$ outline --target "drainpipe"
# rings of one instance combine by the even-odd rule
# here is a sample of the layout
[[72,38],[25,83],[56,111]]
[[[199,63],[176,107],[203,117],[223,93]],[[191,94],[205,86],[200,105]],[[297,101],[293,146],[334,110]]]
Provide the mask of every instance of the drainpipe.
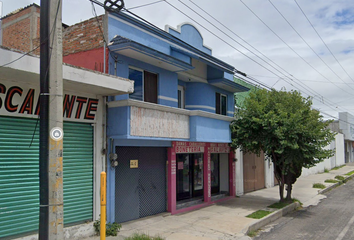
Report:
[[104,41],[104,54],[103,69],[103,73],[106,73],[106,44]]

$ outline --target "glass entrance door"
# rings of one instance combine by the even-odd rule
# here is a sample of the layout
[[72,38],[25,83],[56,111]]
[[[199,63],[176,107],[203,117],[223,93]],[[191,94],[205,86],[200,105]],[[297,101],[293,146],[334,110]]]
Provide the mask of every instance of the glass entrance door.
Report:
[[211,164],[211,192],[212,194],[216,194],[220,192],[220,165],[219,154],[212,153],[211,156],[210,162]]
[[198,153],[196,154],[176,154],[177,166],[177,173],[176,177],[177,177],[176,181],[177,187],[177,201],[181,200],[186,199],[203,196],[203,153]]

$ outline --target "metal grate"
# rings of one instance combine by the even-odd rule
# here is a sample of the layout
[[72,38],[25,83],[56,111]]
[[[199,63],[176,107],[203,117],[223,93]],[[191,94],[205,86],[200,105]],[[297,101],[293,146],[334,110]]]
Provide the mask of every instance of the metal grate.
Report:
[[[123,222],[148,216],[157,214],[166,211],[166,183],[165,162],[167,158],[167,151],[165,148],[147,147],[142,148],[136,147],[116,147],[116,152],[118,156],[118,160],[119,164],[116,168],[116,181],[115,208],[116,222]],[[130,160],[139,160],[138,168],[130,168]]]
[[140,203],[140,217],[144,217],[157,214],[166,211],[166,195],[165,188],[166,190],[165,167],[165,162],[167,158],[166,149],[164,148],[141,148],[140,151],[141,160],[140,175],[139,173],[141,190],[139,193]]

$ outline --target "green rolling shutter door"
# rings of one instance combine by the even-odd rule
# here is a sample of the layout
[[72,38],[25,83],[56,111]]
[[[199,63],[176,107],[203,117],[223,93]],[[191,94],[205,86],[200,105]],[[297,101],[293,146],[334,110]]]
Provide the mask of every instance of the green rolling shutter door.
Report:
[[[6,117],[0,117],[0,239],[4,237],[20,234],[37,231],[39,218],[39,141],[38,124],[36,133],[33,135],[37,120],[33,119]],[[64,224],[71,224],[81,222],[88,220],[92,220],[93,196],[93,129],[90,124],[76,123],[72,123],[64,122]],[[31,145],[32,135],[34,140]]]
[[38,230],[39,200],[39,146],[39,139],[38,130],[36,133],[31,147],[30,148],[31,141],[36,124],[36,121],[32,119],[0,117],[0,238],[11,235],[34,231]]
[[64,180],[64,224],[67,224],[92,220],[93,216],[93,128],[90,124],[74,123],[64,122],[64,157],[63,164]]

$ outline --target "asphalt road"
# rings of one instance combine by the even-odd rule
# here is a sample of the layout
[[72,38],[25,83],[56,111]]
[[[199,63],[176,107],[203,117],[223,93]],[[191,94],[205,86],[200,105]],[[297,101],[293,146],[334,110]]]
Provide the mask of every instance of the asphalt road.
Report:
[[270,225],[266,226],[259,236],[253,238],[256,240],[285,240],[289,239],[324,240],[345,240],[354,239],[354,180],[350,180],[349,182],[334,189],[325,194],[327,198],[323,200],[316,206],[311,206],[303,210],[298,211],[281,218],[277,221]]

